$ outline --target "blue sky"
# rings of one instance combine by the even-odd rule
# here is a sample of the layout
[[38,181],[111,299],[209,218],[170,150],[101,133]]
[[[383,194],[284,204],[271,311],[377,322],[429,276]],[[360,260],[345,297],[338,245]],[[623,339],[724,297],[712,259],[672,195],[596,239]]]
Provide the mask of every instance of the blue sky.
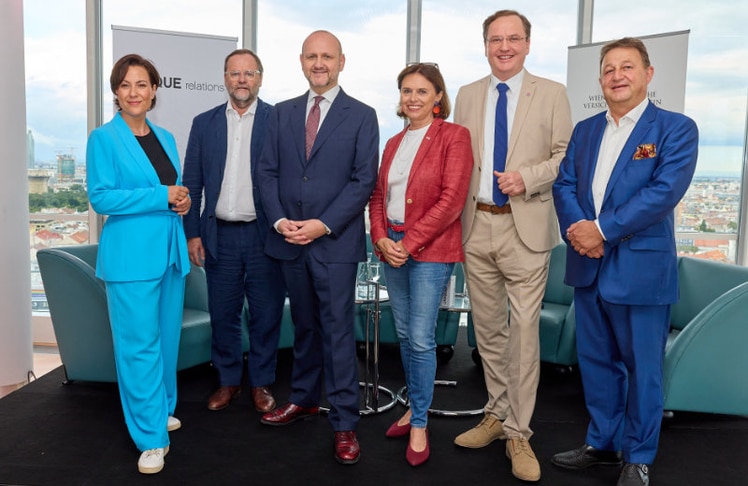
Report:
[[[733,0],[659,0],[655,7],[647,0],[634,0],[624,3],[601,0],[595,3],[594,43],[628,35],[633,36],[690,30],[685,112],[699,124],[704,156],[699,165],[699,170],[740,171],[748,94],[748,9]],[[383,140],[395,132],[403,123],[393,115],[397,97],[395,77],[405,62],[406,0],[315,1],[313,11],[308,0],[259,0],[258,50],[267,69],[261,97],[272,102],[300,94],[307,88],[297,63],[302,39],[311,31],[323,27],[339,35],[348,61],[340,79],[343,88],[378,109]],[[81,162],[84,158],[86,134],[85,2],[78,0],[24,0],[27,95],[27,124],[34,134],[37,160],[51,162],[57,153],[73,151]],[[439,62],[452,97],[459,86],[489,73],[481,45],[481,21],[496,8],[495,2],[475,0],[423,0],[422,60]],[[237,0],[104,0],[104,68],[106,76],[111,65],[111,25],[117,25],[241,37],[241,2]],[[532,45],[526,66],[530,72],[566,82],[566,48],[576,42],[577,0],[506,1],[501,7],[516,8],[533,22]]]

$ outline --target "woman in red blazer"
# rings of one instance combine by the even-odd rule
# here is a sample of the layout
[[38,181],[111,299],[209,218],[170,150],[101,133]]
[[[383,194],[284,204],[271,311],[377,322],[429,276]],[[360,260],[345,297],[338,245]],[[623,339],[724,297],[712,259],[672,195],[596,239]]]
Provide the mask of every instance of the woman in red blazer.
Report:
[[461,239],[460,215],[466,200],[473,160],[468,129],[445,121],[451,110],[443,79],[436,64],[419,63],[407,66],[397,77],[400,99],[398,115],[410,122],[404,130],[390,139],[385,146],[377,183],[369,204],[372,242],[380,259],[387,264],[384,268],[408,389],[410,408],[386,433],[387,437],[410,436],[405,459],[414,467],[428,460],[430,452],[427,431],[427,411],[431,404],[436,370],[436,352],[435,331],[440,301],[456,262],[464,261]]

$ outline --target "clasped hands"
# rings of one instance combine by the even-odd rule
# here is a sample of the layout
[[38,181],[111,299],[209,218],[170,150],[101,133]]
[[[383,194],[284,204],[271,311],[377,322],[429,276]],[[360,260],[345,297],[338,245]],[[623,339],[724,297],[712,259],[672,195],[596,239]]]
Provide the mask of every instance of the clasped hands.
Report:
[[586,256],[590,258],[601,258],[604,253],[603,237],[595,223],[589,220],[582,220],[569,226],[566,232],[566,237],[574,250],[582,256]]
[[407,249],[403,246],[402,241],[396,242],[389,238],[380,238],[375,244],[377,248],[382,254],[388,264],[395,268],[398,268],[405,264],[410,254]]
[[312,219],[300,221],[295,221],[287,219],[282,219],[277,226],[277,231],[283,235],[287,243],[299,245],[304,245],[308,244],[327,233],[326,227],[322,221],[318,219]]
[[187,187],[183,186],[171,185],[173,186],[168,186],[168,203],[171,209],[181,216],[185,215],[189,212],[191,205],[191,199],[189,195],[189,191]]

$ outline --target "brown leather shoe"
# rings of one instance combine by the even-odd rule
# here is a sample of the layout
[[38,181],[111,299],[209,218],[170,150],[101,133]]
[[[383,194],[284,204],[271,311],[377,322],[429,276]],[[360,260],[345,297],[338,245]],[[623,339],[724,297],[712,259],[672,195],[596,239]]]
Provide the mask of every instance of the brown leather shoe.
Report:
[[334,433],[335,451],[335,458],[338,463],[343,464],[354,464],[358,462],[360,458],[360,447],[354,431],[342,431]]
[[262,387],[251,387],[251,393],[255,408],[259,412],[266,413],[272,411],[276,406],[276,402],[269,388],[264,386]]
[[217,411],[228,407],[232,399],[238,396],[241,392],[241,386],[220,386],[210,397],[207,402],[208,409]]
[[285,405],[263,415],[260,421],[264,424],[274,426],[280,426],[287,425],[296,421],[299,420],[315,417],[319,414],[319,407],[311,407],[309,408],[301,407],[289,402]]

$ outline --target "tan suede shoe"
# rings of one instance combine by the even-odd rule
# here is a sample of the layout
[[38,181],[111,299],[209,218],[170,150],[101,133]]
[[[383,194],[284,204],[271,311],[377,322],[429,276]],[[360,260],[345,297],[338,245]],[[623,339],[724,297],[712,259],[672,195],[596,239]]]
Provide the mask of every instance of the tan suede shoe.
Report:
[[523,438],[512,438],[507,440],[506,445],[506,455],[511,460],[512,466],[512,474],[517,478],[521,480],[534,482],[540,480],[541,474],[540,467],[535,455],[529,443],[529,441]]
[[481,422],[471,429],[459,435],[454,439],[454,443],[459,446],[469,448],[480,448],[485,447],[497,439],[506,439],[503,429],[501,421],[491,415],[485,415]]

